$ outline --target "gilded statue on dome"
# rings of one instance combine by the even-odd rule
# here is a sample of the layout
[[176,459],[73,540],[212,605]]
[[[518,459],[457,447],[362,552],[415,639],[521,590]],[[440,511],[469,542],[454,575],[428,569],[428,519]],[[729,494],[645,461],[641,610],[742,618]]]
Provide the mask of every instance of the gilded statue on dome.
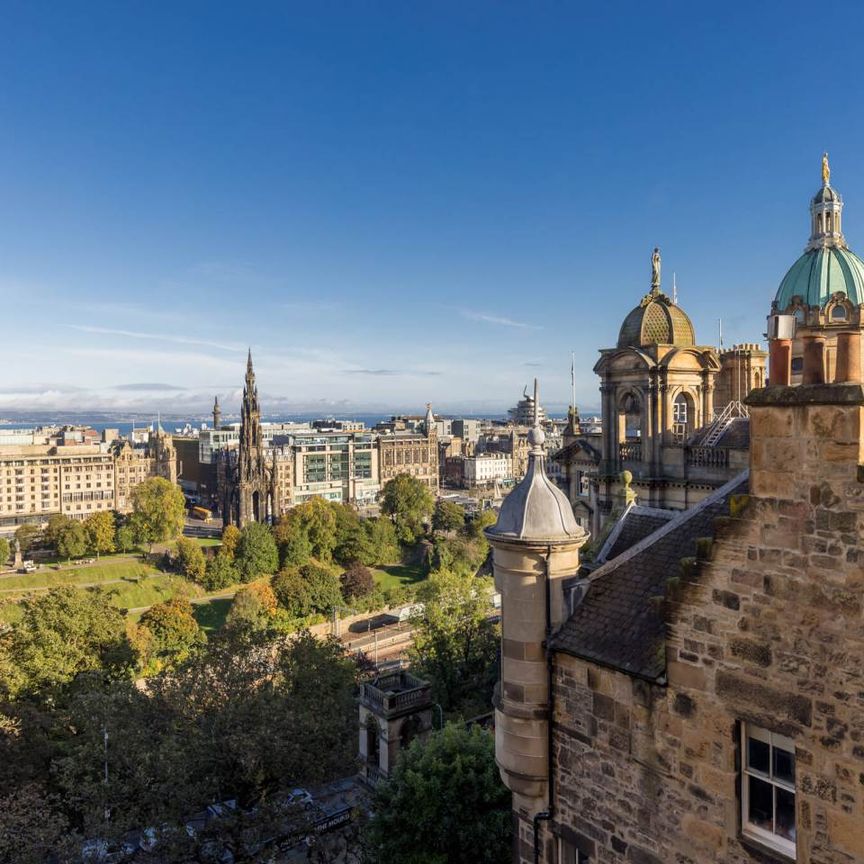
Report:
[[830,181],[830,169],[828,157],[828,153],[824,152],[822,158],[822,175],[823,185],[829,185]]

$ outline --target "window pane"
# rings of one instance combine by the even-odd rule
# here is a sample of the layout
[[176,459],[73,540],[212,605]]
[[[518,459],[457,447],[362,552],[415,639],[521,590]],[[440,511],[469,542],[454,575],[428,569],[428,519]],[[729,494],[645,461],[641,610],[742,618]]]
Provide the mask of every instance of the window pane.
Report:
[[779,748],[775,746],[772,751],[773,759],[773,776],[777,779],[790,784],[794,785],[795,779],[795,759],[794,754]]
[[795,822],[795,794],[779,787],[775,787],[776,797],[776,824],[775,833],[784,838],[794,842],[796,837]]
[[768,783],[757,778],[751,776],[747,778],[749,783],[749,804],[748,821],[752,824],[769,832],[773,831],[773,787]]
[[770,744],[748,736],[747,742],[748,746],[748,754],[747,763],[749,768],[764,774],[768,776],[770,772]]

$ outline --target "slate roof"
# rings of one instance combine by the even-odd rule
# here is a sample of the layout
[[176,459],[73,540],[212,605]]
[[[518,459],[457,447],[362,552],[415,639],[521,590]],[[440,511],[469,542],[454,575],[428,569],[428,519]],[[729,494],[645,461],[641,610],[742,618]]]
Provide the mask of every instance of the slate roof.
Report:
[[666,627],[663,606],[657,599],[665,596],[666,580],[678,574],[682,558],[695,556],[697,539],[714,535],[714,519],[729,515],[729,502],[733,495],[747,493],[749,473],[745,471],[694,507],[677,515],[660,528],[624,553],[595,570],[591,577],[585,597],[551,640],[553,649],[615,668],[632,675],[658,681],[665,673],[665,645]]
[[557,462],[563,463],[569,461],[572,455],[581,450],[589,457],[599,463],[601,456],[600,451],[593,445],[583,438],[579,438],[554,452],[550,458]]
[[634,505],[628,508],[622,515],[608,536],[598,555],[597,561],[602,564],[619,556],[652,534],[676,516],[676,511]]
[[[724,448],[743,450],[749,450],[750,434],[749,417],[738,417],[731,420],[714,446]],[[694,444],[699,446],[711,427],[709,426],[699,432]]]

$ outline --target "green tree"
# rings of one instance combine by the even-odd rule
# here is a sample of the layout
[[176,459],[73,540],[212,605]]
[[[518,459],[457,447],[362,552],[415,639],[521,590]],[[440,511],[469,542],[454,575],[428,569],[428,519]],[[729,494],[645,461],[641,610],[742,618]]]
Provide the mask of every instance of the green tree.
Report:
[[375,583],[373,576],[369,569],[361,563],[354,561],[340,577],[340,583],[343,598],[347,601],[355,598],[367,596],[374,591]]
[[114,513],[107,511],[100,511],[89,516],[84,522],[84,528],[87,538],[88,551],[95,554],[98,558],[101,553],[112,553],[115,549],[116,526]]
[[182,662],[193,648],[205,641],[204,633],[194,618],[192,605],[187,598],[177,597],[150,607],[142,616],[139,623],[139,628],[145,629],[152,638],[146,639],[149,650],[145,660],[153,671],[164,666]]
[[220,551],[233,560],[241,535],[240,531],[234,524],[228,524],[223,528],[222,537],[222,545]]
[[24,599],[22,603],[23,617],[13,628],[6,649],[16,674],[10,686],[11,691],[36,690],[68,683],[80,673],[93,670],[106,670],[112,674],[124,673],[132,667],[133,657],[126,633],[124,612],[107,602],[103,591],[83,590],[70,587],[59,587],[45,594]]
[[330,567],[313,561],[301,567],[300,572],[309,589],[312,609],[317,612],[324,614],[328,613],[334,608],[342,605],[343,601],[339,577]]
[[18,787],[7,788],[0,792],[0,861],[21,864],[43,864],[47,861],[73,861],[81,846],[81,838],[70,826],[59,795],[48,792],[43,783],[31,782]]
[[72,520],[63,514],[59,513],[55,513],[50,516],[44,530],[43,534],[45,542],[56,552],[58,548],[58,544],[62,533],[65,528]]
[[9,542],[6,538],[0,537],[0,569],[5,569],[9,563],[10,557],[10,546]]
[[192,539],[181,536],[176,541],[177,559],[177,564],[180,573],[190,580],[201,583],[205,580],[207,564],[204,553],[200,545]]
[[234,598],[226,620],[226,626],[233,628],[249,628],[255,630],[265,630],[270,628],[278,605],[276,596],[269,584],[264,580],[247,585],[239,590]]
[[40,538],[41,534],[40,530],[37,526],[29,524],[24,524],[15,530],[15,536],[22,554],[28,553],[36,544]]
[[[338,529],[341,505],[332,504],[324,499],[316,496],[294,507],[280,519],[276,526],[275,535],[279,544],[283,549],[283,563],[304,564],[310,555],[322,561],[331,561],[338,537]],[[307,547],[310,552],[302,559]]]
[[432,685],[433,697],[445,711],[471,716],[489,710],[493,688],[497,678],[498,627],[489,618],[491,612],[490,599],[492,588],[489,580],[443,571],[431,575],[421,596],[425,603],[424,613],[417,622],[413,647],[411,653],[413,671]]
[[308,616],[313,612],[312,595],[309,585],[297,566],[289,565],[281,569],[271,580],[271,585],[279,605],[291,618],[299,618]]
[[200,800],[222,800],[230,795],[246,806],[257,803],[283,789],[299,785],[317,785],[341,776],[354,758],[356,715],[354,694],[357,678],[356,667],[337,640],[318,640],[304,630],[287,640],[256,629],[227,627],[210,639],[205,649],[192,655],[187,663],[171,673],[152,680],[150,689],[185,741],[184,770],[203,781]]
[[185,519],[185,499],[180,488],[163,477],[150,477],[133,488],[132,495],[133,513],[130,520],[137,542],[149,544],[151,552],[153,543],[171,541],[181,534]]
[[125,553],[130,551],[136,546],[135,534],[132,525],[125,523],[117,527],[115,537],[115,545],[118,550]]
[[441,532],[451,532],[461,530],[465,524],[465,513],[464,508],[455,503],[442,499],[437,501],[434,512],[432,524],[433,530]]
[[[84,836],[116,840],[130,830],[179,820],[198,806],[202,792],[202,781],[192,775],[186,754],[189,737],[195,733],[183,726],[180,718],[157,699],[137,689],[131,680],[111,680],[99,675],[89,675],[78,678],[64,702],[54,714],[57,749],[51,761],[51,778],[73,823],[81,826]],[[108,784],[104,772],[107,756]]]
[[373,547],[369,535],[358,518],[354,524],[346,527],[345,532],[341,535],[333,554],[334,559],[345,567],[353,562],[359,562],[366,565],[377,563],[373,553]]
[[391,564],[399,561],[400,553],[396,532],[392,521],[386,518],[372,518],[364,520],[363,527],[368,539],[370,549],[369,553],[371,560],[367,561],[360,559],[362,563],[371,564]]
[[202,583],[207,591],[217,591],[239,582],[239,576],[232,558],[227,554],[221,551],[207,561],[204,577]]
[[242,529],[240,539],[237,545],[235,556],[235,563],[242,582],[250,582],[262,577],[270,575],[276,572],[279,566],[279,558],[278,549],[272,533],[266,524],[255,522],[251,522]]
[[412,544],[422,537],[424,530],[424,523],[430,519],[434,506],[434,499],[425,483],[407,474],[400,474],[386,483],[381,494],[381,511],[392,518],[398,540],[404,544]]
[[56,551],[59,556],[70,560],[74,557],[81,557],[87,552],[88,540],[84,525],[76,520],[70,519],[60,530],[57,539]]
[[473,539],[485,542],[484,528],[490,527],[496,523],[497,519],[497,515],[495,511],[491,509],[487,509],[475,515],[473,519],[469,520],[466,524],[466,534]]
[[377,787],[372,808],[374,815],[367,826],[366,839],[371,861],[378,864],[506,864],[511,858],[511,796],[501,782],[494,754],[494,738],[477,725],[468,730],[460,724],[453,724],[431,734],[425,741],[415,740],[401,756],[390,779]]
[[283,566],[300,565],[306,564],[312,556],[312,545],[306,525],[298,519],[291,519],[291,512],[281,517],[274,528],[274,535],[280,551],[280,558]]

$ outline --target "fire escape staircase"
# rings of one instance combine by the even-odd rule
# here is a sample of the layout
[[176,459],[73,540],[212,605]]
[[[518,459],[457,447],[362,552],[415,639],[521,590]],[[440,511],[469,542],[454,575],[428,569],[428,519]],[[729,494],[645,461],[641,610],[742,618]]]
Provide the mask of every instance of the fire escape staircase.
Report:
[[706,447],[715,447],[725,431],[734,419],[749,417],[749,409],[738,400],[730,401],[719,415],[715,418],[701,442],[699,446]]

